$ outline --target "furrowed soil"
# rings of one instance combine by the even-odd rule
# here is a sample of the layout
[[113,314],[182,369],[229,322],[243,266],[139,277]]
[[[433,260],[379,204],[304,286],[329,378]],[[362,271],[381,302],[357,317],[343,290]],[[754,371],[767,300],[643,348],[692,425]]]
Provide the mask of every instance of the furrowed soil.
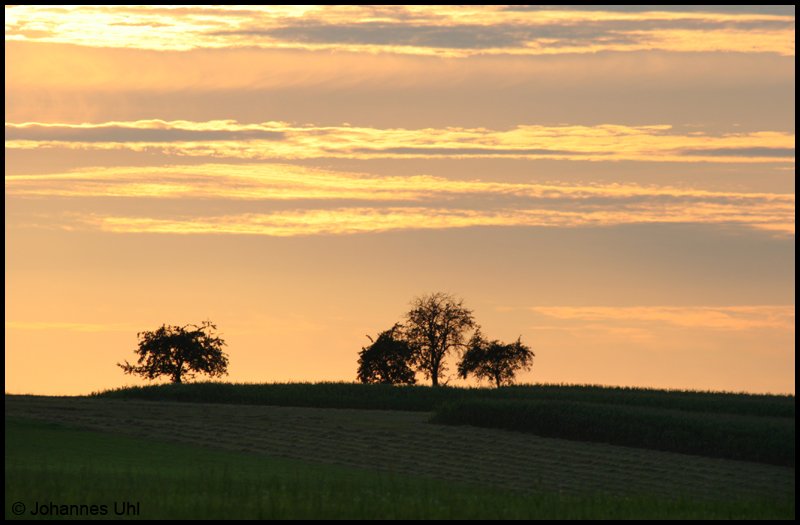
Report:
[[525,491],[555,491],[568,494],[646,495],[716,500],[793,498],[795,487],[794,468],[550,438],[502,430],[457,426],[442,426],[429,423],[431,413],[417,412],[190,403],[6,395],[6,417],[19,418],[65,424],[72,427],[294,459],[392,472]]

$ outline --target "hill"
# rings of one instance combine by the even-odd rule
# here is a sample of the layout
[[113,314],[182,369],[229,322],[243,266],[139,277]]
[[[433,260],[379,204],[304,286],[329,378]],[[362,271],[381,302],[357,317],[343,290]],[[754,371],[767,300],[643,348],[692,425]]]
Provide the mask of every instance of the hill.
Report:
[[[773,415],[794,403],[792,396],[764,396],[549,386],[493,390],[334,384],[238,385],[207,383],[112,391],[85,397],[6,396],[6,519],[10,502],[35,497],[82,501],[108,499],[112,493],[135,495],[151,503],[149,517],[198,517],[471,518],[794,518],[793,417]],[[613,429],[621,436],[646,436],[635,424],[621,425],[620,421],[664,422],[681,427],[663,415],[719,425],[729,420],[765,429],[775,422],[791,430],[791,464],[779,465],[657,450],[650,441],[634,447],[584,439],[581,431],[567,439],[556,438],[531,424],[541,419],[561,433],[582,428],[581,421],[592,421],[593,431]],[[760,403],[773,412],[762,416],[752,408]],[[784,433],[770,436],[788,450]],[[430,422],[450,418],[447,425]]]
[[597,442],[790,466],[795,466],[794,396],[786,396],[623,388],[571,385],[536,385],[505,387],[501,389],[374,385],[339,383],[304,384],[235,384],[211,383],[173,384],[115,390],[94,394],[96,398],[314,407],[422,411],[436,412],[431,421],[446,424],[463,424],[528,432],[542,436]]

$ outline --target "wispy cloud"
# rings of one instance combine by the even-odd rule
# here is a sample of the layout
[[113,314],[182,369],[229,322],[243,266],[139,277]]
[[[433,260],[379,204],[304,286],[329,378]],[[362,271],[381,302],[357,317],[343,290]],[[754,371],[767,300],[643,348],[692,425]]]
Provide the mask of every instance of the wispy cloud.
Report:
[[77,225],[117,233],[227,234],[265,235],[269,236],[336,235],[360,233],[376,233],[398,230],[443,229],[482,226],[592,227],[650,223],[688,223],[737,225],[770,231],[780,234],[794,234],[794,224],[786,217],[777,216],[774,209],[744,209],[740,206],[725,206],[673,204],[661,205],[616,206],[614,210],[606,209],[578,212],[544,209],[485,210],[419,207],[348,208],[316,209],[255,214],[244,214],[208,217],[188,217],[171,219],[91,215],[78,218]]
[[540,201],[557,200],[580,201],[590,205],[603,199],[611,201],[627,199],[637,203],[652,197],[671,202],[677,201],[719,203],[756,202],[778,206],[794,204],[794,194],[708,191],[690,188],[614,183],[608,184],[522,183],[469,179],[452,179],[427,175],[383,176],[352,172],[334,171],[297,165],[260,163],[256,164],[215,164],[137,167],[88,168],[61,173],[28,175],[9,175],[5,177],[7,195],[18,196],[32,195],[47,196],[210,198],[263,200],[344,199],[361,199],[377,201],[431,201],[469,196],[524,198]]
[[316,208],[264,213],[248,213],[214,216],[186,214],[180,217],[171,218],[93,214],[72,214],[59,220],[56,227],[71,231],[93,229],[116,233],[209,234],[260,235],[278,237],[318,235],[341,235],[408,230],[446,229],[472,227],[545,227],[549,228],[610,227],[631,224],[688,224],[733,226],[762,230],[778,236],[794,235],[794,223],[774,216],[715,209],[689,210],[687,206],[644,206],[630,207],[617,211],[568,212],[548,209],[530,210],[508,209],[495,210],[419,207],[376,207]]
[[[378,232],[402,229],[455,228],[477,226],[531,226],[554,227],[601,226],[641,223],[689,223],[738,225],[784,234],[794,234],[794,198],[793,194],[724,192],[631,184],[552,184],[457,180],[431,176],[376,176],[278,164],[213,165],[137,168],[100,168],[46,175],[6,176],[6,195],[13,197],[77,197],[151,199],[179,199],[197,202],[195,214],[167,217],[84,214],[70,227],[87,227],[116,232],[252,234],[276,236]],[[202,200],[248,201],[269,211],[207,216]],[[276,211],[268,202],[283,201],[291,207]],[[330,203],[320,207],[319,201]]]
[[794,330],[795,306],[785,305],[748,305],[748,306],[637,306],[620,307],[600,306],[585,307],[565,306],[531,307],[531,311],[550,318],[574,321],[583,321],[597,327],[597,322],[622,322],[628,325],[639,323],[656,323],[691,328],[706,328],[724,330],[746,330],[764,328],[770,328],[786,330]]
[[519,9],[497,6],[6,6],[6,39],[68,43],[87,46],[185,50],[194,48],[251,47],[293,49],[342,50],[372,53],[383,52],[454,56],[492,53],[515,54],[591,53],[607,50],[623,51],[636,50],[773,52],[787,55],[794,55],[794,15],[785,10],[743,9],[734,10],[673,6],[644,9],[621,9],[617,6],[596,6],[586,10],[560,6],[540,6],[534,9]]
[[214,122],[198,125],[188,122],[175,122],[169,123],[155,120],[129,123],[105,123],[97,125],[80,124],[76,125],[41,124],[6,125],[5,140],[16,141],[102,143],[123,143],[134,142],[149,143],[227,141],[258,140],[280,140],[284,138],[283,133],[262,127],[252,127],[242,126],[237,129],[232,129],[225,123],[216,127]]
[[717,156],[726,157],[754,157],[767,158],[771,157],[776,158],[793,158],[795,155],[795,149],[786,147],[734,147],[730,148],[714,148],[692,149],[685,150],[681,152],[684,155],[692,156],[709,157]]
[[655,12],[662,13],[688,13],[697,12],[701,13],[758,14],[789,16],[795,16],[795,5],[666,5],[589,5],[512,5],[503,7],[503,10],[512,11],[546,11],[555,9],[594,12],[649,13]]
[[521,125],[505,130],[457,127],[412,129],[298,125],[282,122],[243,124],[231,120],[203,122],[144,120],[140,121],[87,124],[29,123],[5,123],[6,148],[58,147],[143,150],[156,148],[165,153],[180,156],[205,156],[222,158],[259,159],[343,158],[364,159],[377,158],[506,157],[540,159],[671,161],[740,162],[772,162],[776,159],[794,160],[794,133],[766,131],[744,133],[710,134],[697,131],[676,133],[670,125],[629,126],[609,124],[592,126],[563,125],[559,126]]

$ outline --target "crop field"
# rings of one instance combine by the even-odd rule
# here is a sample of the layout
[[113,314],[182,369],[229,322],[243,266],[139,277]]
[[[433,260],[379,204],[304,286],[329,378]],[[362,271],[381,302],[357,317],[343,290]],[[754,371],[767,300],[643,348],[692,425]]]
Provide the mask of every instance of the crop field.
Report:
[[[185,443],[167,443],[158,440],[67,428],[60,425],[13,418],[6,420],[6,470],[5,519],[26,518],[134,518],[212,519],[361,518],[485,518],[690,518],[776,518],[793,516],[793,502],[768,499],[740,499],[728,501],[690,500],[650,496],[621,497],[605,494],[572,496],[553,492],[524,492],[380,471],[284,459],[255,454],[199,447]],[[66,512],[50,504],[71,504]]]
[[786,395],[763,395],[566,385],[528,385],[493,389],[349,384],[345,383],[301,384],[235,384],[210,382],[184,385],[164,385],[121,389],[94,394],[95,398],[290,406],[305,407],[375,409],[435,412],[434,422],[455,425],[462,424],[527,432],[543,436],[597,442],[739,460],[754,461],[794,467],[795,453],[794,397]]
[[628,405],[619,405],[546,400],[468,400],[443,405],[438,409],[432,421],[447,424],[462,424],[522,431],[544,436],[586,441],[594,441],[636,447],[724,458],[746,460],[795,467],[795,429],[794,418],[689,411]]
[[349,408],[418,411],[432,411],[445,403],[480,399],[499,400],[539,400],[568,401],[671,409],[694,412],[795,418],[795,396],[689,391],[673,391],[638,388],[608,387],[587,385],[518,385],[498,389],[413,386],[396,386],[376,384],[330,383],[302,383],[242,384],[215,382],[199,382],[188,384],[167,384],[124,388],[95,393],[94,397],[122,399],[289,406],[327,408]]
[[[794,467],[715,458],[573,440],[556,439],[495,428],[430,424],[431,412],[391,410],[342,409],[124,399],[6,396],[6,518],[10,502],[42,484],[56,494],[77,483],[66,483],[77,476],[102,479],[114,475],[81,459],[80,450],[63,451],[56,460],[57,443],[124,440],[129,445],[106,455],[105,464],[129,473],[131,481],[148,487],[147,476],[186,478],[180,486],[197,486],[192,469],[204,464],[204,474],[253,481],[249,486],[263,487],[259,501],[238,517],[549,517],[794,517]],[[129,463],[162,447],[175,447],[185,452],[162,455],[181,465],[141,474]],[[41,438],[46,433],[83,433],[86,439]],[[349,488],[325,504],[320,495],[342,486]],[[255,465],[246,474],[231,474],[229,464]],[[89,494],[102,493],[108,483],[87,482]],[[316,513],[292,498],[289,494],[306,494]],[[348,504],[349,498],[359,501],[364,494],[372,494],[369,503]],[[184,517],[204,515],[188,510],[167,515]],[[231,503],[227,500],[215,503],[219,516]],[[31,451],[38,435],[46,451]],[[144,494],[164,508],[163,496]],[[109,445],[92,445],[90,450],[105,450]],[[280,504],[265,498],[267,493],[279,498]],[[219,454],[239,458],[221,461]],[[109,486],[121,487],[119,479]]]

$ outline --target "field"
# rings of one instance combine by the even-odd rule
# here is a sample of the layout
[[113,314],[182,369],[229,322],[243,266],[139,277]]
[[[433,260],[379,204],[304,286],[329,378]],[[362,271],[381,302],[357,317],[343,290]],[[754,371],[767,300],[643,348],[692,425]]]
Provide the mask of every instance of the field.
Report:
[[686,391],[670,391],[653,389],[565,385],[526,385],[506,387],[500,389],[411,386],[370,385],[347,383],[322,383],[242,384],[210,382],[178,385],[166,384],[153,386],[125,388],[95,393],[95,397],[105,398],[237,404],[270,405],[327,408],[349,408],[417,411],[432,411],[446,402],[481,399],[504,400],[556,400],[671,409],[694,412],[783,417],[794,418],[795,401],[793,396]]
[[465,424],[491,428],[501,428],[531,433],[542,436],[608,443],[627,446],[789,466],[795,467],[795,431],[794,418],[744,415],[706,412],[689,412],[680,410],[634,406],[543,400],[471,400],[445,404],[437,409],[433,422],[457,425]]
[[[506,518],[637,518],[641,517],[706,518],[794,518],[794,467],[708,457],[578,440],[558,439],[500,429],[431,424],[433,404],[425,411],[280,406],[258,403],[212,403],[142,399],[141,390],[126,398],[123,391],[86,398],[6,396],[6,519],[15,518],[8,508],[15,502],[49,501],[82,504],[135,500],[141,503],[141,517],[236,517],[299,518],[303,517]],[[778,396],[752,399],[724,404],[694,392],[693,397],[712,406],[751,406],[760,400],[777,408],[795,400]],[[360,389],[378,403],[416,391],[414,403],[421,404],[426,388],[414,390]],[[429,396],[480,396],[480,390],[428,389]],[[347,390],[351,385],[294,385],[308,391]],[[270,391],[291,388],[284,385],[261,385],[262,400]],[[483,390],[488,396],[508,395],[515,389]],[[641,391],[648,400],[672,394]],[[327,403],[353,404],[344,394]],[[187,397],[203,385],[183,385]],[[253,397],[254,385],[245,394]]]
[[447,424],[464,424],[529,432],[542,436],[590,441],[724,458],[763,462],[794,467],[795,455],[794,398],[790,396],[774,396],[582,386],[542,385],[506,387],[502,389],[406,387],[336,383],[318,384],[251,384],[200,383],[188,385],[168,385],[123,389],[95,394],[102,399],[132,399],[310,407],[374,409],[436,412],[432,421]]

